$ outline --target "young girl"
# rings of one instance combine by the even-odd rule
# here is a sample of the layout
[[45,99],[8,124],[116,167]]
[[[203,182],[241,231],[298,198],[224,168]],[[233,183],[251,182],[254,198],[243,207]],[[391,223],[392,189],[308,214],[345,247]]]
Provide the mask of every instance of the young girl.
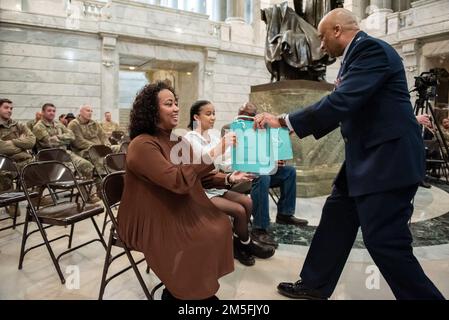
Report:
[[[212,189],[205,189],[206,194],[211,201],[217,208],[234,218],[234,257],[243,264],[249,266],[254,265],[255,261],[254,256],[261,258],[270,258],[274,253],[274,247],[266,246],[251,241],[248,229],[248,223],[250,219],[252,208],[252,203],[250,198],[246,195],[224,189],[210,188]],[[215,109],[211,102],[204,100],[199,100],[192,105],[190,111],[190,121],[188,127],[192,130],[183,137],[189,141],[196,157],[203,155],[220,143],[219,132],[214,136],[212,129],[216,120],[215,113]],[[250,174],[236,171],[228,174],[226,178],[228,187],[237,182],[250,181],[254,177]],[[216,162],[216,169],[220,169],[220,164]],[[227,139],[226,135],[223,139]]]

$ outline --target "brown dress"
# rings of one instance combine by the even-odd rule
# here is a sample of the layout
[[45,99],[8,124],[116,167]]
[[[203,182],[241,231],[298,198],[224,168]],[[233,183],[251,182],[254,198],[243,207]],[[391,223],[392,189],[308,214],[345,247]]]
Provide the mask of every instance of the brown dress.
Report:
[[224,187],[223,175],[210,173],[214,168],[214,164],[173,164],[170,160],[171,148],[179,142],[170,140],[170,132],[162,131],[154,135],[142,134],[132,140],[129,146],[126,165],[125,187],[118,214],[119,233],[124,242],[132,248],[143,252],[149,266],[172,294],[179,299],[203,299],[213,296],[219,289],[218,279],[234,270],[231,223],[229,217],[215,207],[205,194],[202,183],[207,187]]

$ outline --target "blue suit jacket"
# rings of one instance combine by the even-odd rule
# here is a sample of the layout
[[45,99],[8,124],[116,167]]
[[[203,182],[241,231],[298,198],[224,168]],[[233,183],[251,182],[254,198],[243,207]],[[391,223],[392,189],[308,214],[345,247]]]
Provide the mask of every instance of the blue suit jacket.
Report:
[[301,138],[312,134],[317,140],[340,126],[345,143],[345,162],[335,182],[337,186],[344,182],[351,197],[390,190],[411,185],[419,182],[424,178],[425,168],[424,148],[419,125],[416,120],[410,100],[403,64],[399,55],[391,46],[360,31],[353,40],[348,50],[339,73],[339,83],[333,92],[316,103],[302,110],[289,114],[289,120],[296,133]]

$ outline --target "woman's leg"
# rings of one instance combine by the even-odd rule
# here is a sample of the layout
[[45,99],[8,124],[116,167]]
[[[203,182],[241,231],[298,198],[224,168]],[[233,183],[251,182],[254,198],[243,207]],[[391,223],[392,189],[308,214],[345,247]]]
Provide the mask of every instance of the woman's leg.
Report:
[[215,197],[211,198],[211,200],[217,208],[224,212],[228,215],[234,218],[234,230],[240,241],[245,242],[249,241],[248,222],[248,218],[246,208],[241,204],[228,199],[224,197],[229,191],[222,197]]
[[227,191],[223,196],[223,198],[227,199],[234,202],[238,203],[244,207],[246,212],[247,219],[247,223],[249,223],[252,211],[252,201],[250,197],[244,194],[232,191]]

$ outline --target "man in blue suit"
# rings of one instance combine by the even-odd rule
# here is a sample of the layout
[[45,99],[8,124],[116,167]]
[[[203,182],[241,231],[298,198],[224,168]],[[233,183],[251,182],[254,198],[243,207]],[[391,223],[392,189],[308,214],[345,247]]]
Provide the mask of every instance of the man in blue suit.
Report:
[[317,140],[340,126],[345,145],[345,161],[334,183],[333,190],[323,207],[322,216],[309,250],[298,281],[294,283],[280,283],[277,288],[280,293],[291,298],[314,299],[327,299],[333,293],[360,227],[366,247],[397,299],[445,299],[425,274],[412,251],[412,236],[407,224],[413,212],[412,200],[425,173],[424,148],[419,126],[413,113],[403,65],[400,57],[391,46],[360,31],[355,17],[350,11],[343,9],[334,9],[324,17],[318,27],[322,48],[332,57],[342,56],[342,63],[333,92],[316,103],[302,110],[277,117],[267,113],[256,116],[255,127],[259,128],[284,126],[293,129],[300,138],[313,135]]

